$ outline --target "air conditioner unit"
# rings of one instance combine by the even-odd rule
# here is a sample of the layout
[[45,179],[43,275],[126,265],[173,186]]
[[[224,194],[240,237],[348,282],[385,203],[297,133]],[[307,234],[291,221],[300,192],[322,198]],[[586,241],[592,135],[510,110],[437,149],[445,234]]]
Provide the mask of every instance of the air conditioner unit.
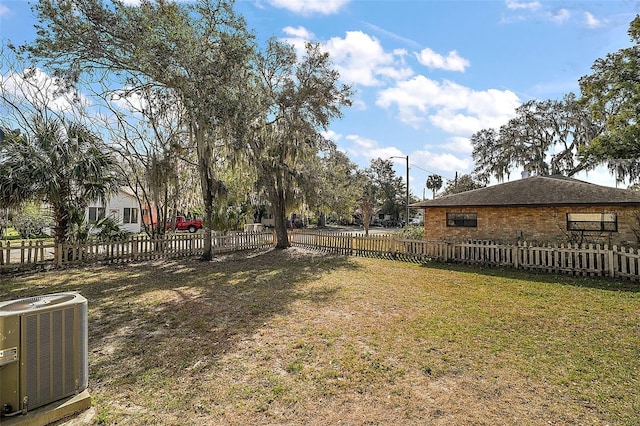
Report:
[[67,292],[44,295],[4,302],[0,302],[0,418],[19,414],[84,391],[88,385],[87,299],[75,292]]

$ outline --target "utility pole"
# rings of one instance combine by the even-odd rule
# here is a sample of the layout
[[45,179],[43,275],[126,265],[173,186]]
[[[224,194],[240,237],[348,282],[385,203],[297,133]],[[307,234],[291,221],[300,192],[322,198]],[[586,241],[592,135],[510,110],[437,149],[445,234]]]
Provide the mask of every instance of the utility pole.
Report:
[[406,211],[406,216],[405,227],[409,227],[409,206],[410,200],[409,179],[409,157],[407,154],[406,159]]

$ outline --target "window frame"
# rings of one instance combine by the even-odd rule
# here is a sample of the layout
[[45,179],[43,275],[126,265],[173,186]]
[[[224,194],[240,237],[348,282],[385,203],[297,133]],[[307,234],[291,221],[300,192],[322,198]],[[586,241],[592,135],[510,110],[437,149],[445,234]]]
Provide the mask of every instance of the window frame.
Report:
[[[566,217],[566,221],[567,231],[582,232],[618,232],[618,220],[616,212],[567,212]],[[577,216],[583,216],[583,220],[577,220]],[[601,216],[599,220],[595,220],[597,216]],[[589,224],[594,224],[591,226],[587,225]]]
[[126,207],[123,208],[123,212],[122,223],[125,224],[137,224],[138,222],[138,208]]
[[448,227],[477,228],[478,212],[446,212],[446,226]]
[[[106,213],[106,209],[105,207],[97,206],[89,206],[88,209],[87,215],[87,219],[88,223],[94,223],[94,224],[105,218]],[[92,215],[92,211],[93,211],[93,215]],[[92,217],[93,216],[94,216],[93,220]]]

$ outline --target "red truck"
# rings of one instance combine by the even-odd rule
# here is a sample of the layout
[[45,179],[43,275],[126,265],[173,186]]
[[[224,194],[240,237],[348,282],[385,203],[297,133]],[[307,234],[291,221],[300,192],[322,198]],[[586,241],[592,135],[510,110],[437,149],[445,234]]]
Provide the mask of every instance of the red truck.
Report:
[[186,220],[184,216],[177,216],[175,222],[169,221],[166,222],[166,229],[174,229],[174,225],[176,230],[187,230],[191,233],[195,233],[197,230],[201,229],[203,225],[201,220],[196,219],[192,220]]

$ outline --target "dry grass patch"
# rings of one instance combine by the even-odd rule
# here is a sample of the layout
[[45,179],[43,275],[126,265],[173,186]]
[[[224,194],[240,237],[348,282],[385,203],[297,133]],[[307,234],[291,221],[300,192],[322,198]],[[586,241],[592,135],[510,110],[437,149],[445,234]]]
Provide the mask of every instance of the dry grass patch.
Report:
[[505,424],[509,425],[570,424],[640,424],[640,295],[638,286],[600,281],[443,265],[423,266],[383,260],[337,257],[292,250],[238,254],[206,263],[190,260],[80,269],[11,278],[0,278],[0,300],[75,289],[89,299],[90,389],[99,413],[95,423],[124,425],[247,424],[365,425],[386,424]]

